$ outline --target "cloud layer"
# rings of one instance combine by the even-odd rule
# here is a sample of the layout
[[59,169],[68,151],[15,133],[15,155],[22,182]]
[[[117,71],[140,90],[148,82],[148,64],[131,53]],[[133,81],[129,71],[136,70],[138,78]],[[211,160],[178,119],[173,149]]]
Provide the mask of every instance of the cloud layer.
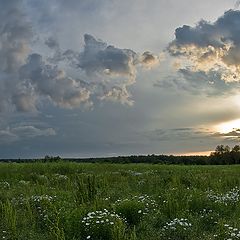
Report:
[[19,141],[33,138],[38,137],[47,137],[56,135],[56,133],[54,129],[50,128],[41,129],[30,125],[26,125],[24,126],[19,126],[10,128],[10,127],[3,129],[0,130],[0,144],[10,144],[10,143]]

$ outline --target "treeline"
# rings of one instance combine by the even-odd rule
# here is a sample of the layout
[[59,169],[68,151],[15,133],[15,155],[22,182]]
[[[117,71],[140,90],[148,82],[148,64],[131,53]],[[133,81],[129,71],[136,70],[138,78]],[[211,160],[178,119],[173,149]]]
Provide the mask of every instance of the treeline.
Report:
[[235,145],[232,149],[227,145],[226,146],[222,145],[218,145],[215,150],[215,151],[210,154],[209,159],[209,163],[212,164],[224,164],[222,165],[231,164],[240,164],[240,147],[239,145]]
[[163,164],[171,164],[194,165],[219,165],[236,164],[240,164],[240,146],[236,145],[232,148],[222,145],[218,145],[214,151],[208,156],[186,156],[164,155],[145,155],[147,156],[142,155],[122,156],[115,157],[97,158],[62,158],[58,156],[56,157],[50,156],[46,156],[42,159],[2,159],[1,162],[20,162],[18,163],[25,162],[53,162],[68,161],[77,162],[100,163],[119,163],[123,164],[132,163],[140,163]]
[[185,156],[163,155],[156,155],[152,154],[154,155],[142,155],[120,156],[116,157],[94,158],[67,158],[53,157],[49,157],[41,159],[1,159],[0,162],[8,162],[27,163],[40,162],[44,163],[55,162],[60,162],[64,161],[84,163],[116,163],[120,164],[139,163],[162,164],[172,164],[195,165],[204,165],[208,164],[208,161],[209,157],[207,156]]

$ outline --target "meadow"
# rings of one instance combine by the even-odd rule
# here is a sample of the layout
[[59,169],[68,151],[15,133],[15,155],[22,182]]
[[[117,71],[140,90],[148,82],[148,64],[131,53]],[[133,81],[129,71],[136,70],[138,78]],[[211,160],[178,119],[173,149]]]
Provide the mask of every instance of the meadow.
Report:
[[240,239],[240,165],[214,166],[191,166],[173,165],[82,163],[65,162],[51,163],[37,163],[0,163],[0,239],[17,240],[76,240],[80,239],[107,240],[163,240],[167,239],[178,240],[187,239],[191,240],[224,239],[229,240]]

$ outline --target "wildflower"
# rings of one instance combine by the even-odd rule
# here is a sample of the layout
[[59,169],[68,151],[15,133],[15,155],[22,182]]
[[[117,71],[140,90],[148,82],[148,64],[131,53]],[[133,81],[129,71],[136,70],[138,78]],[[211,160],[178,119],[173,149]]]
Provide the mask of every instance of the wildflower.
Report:
[[236,203],[240,200],[240,191],[238,187],[236,187],[232,189],[231,190],[224,194],[217,194],[212,191],[213,190],[208,191],[207,197],[211,200],[216,203],[218,203],[222,204],[227,205],[231,204]]
[[124,230],[125,228],[125,220],[119,216],[119,215],[114,212],[111,212],[106,209],[104,209],[104,210],[86,213],[88,214],[86,216],[82,218],[81,222],[85,225],[84,230],[84,238],[87,239],[99,239],[99,237],[103,238],[104,239],[102,235],[100,237],[99,234],[107,234],[105,239],[109,239],[109,236],[112,236],[112,232],[115,229],[111,226],[118,222],[118,226],[122,226]]

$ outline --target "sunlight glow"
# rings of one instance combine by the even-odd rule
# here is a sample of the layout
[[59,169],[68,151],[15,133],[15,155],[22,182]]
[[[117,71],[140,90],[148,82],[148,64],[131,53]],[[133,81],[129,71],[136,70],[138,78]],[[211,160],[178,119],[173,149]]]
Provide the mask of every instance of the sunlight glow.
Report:
[[237,120],[234,120],[222,123],[216,126],[216,130],[221,133],[228,133],[234,130],[239,129],[240,129],[240,119],[235,119]]
[[193,152],[180,153],[179,155],[179,153],[175,155],[188,156],[209,156],[210,155],[212,151],[208,150],[210,151]]
[[233,99],[234,103],[238,106],[240,106],[240,95],[237,95],[233,97]]

